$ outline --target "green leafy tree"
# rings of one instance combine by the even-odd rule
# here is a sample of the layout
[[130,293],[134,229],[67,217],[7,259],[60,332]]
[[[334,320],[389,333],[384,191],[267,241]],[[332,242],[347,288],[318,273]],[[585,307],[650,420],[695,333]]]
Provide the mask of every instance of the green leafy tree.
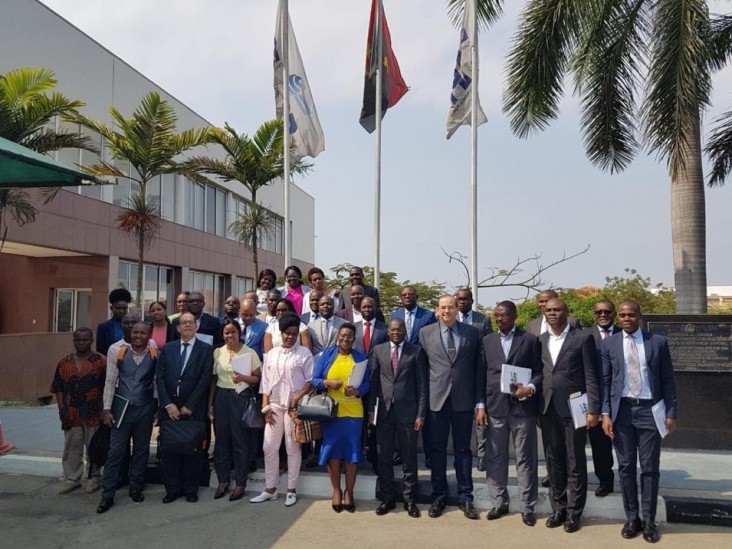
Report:
[[[677,310],[682,313],[702,313],[706,311],[705,193],[702,170],[701,115],[709,103],[712,72],[725,66],[732,41],[728,22],[720,27],[710,15],[705,0],[660,0],[652,2],[640,0],[528,0],[521,16],[519,27],[508,61],[508,88],[504,98],[504,111],[508,114],[513,131],[521,137],[545,128],[557,117],[565,79],[572,76],[581,105],[583,130],[587,157],[598,167],[613,172],[625,170],[642,147],[666,161],[671,179],[672,234]],[[479,3],[495,4],[488,0]]]
[[126,173],[113,164],[101,160],[98,164],[82,167],[86,172],[96,176],[107,176],[128,178],[139,183],[139,190],[132,196],[127,207],[118,216],[116,224],[136,241],[138,257],[136,308],[142,310],[144,256],[157,235],[160,227],[159,204],[147,197],[146,186],[149,181],[163,174],[181,174],[195,180],[200,180],[199,175],[185,167],[178,159],[181,154],[195,147],[208,143],[209,128],[191,129],[178,133],[176,127],[178,118],[173,107],[156,92],[148,92],[130,118],[125,118],[114,106],[109,109],[114,126],[80,115],[73,117],[74,120],[102,135],[113,159],[127,161],[134,169],[134,174]]

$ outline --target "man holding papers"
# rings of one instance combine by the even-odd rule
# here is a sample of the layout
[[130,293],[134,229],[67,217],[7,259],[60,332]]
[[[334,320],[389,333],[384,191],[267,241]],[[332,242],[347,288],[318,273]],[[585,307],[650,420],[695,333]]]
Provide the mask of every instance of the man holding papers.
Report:
[[[483,337],[483,358],[487,369],[486,408],[488,423],[486,430],[486,460],[487,482],[493,506],[487,514],[487,520],[495,520],[508,513],[509,501],[507,486],[509,459],[509,437],[514,440],[520,507],[523,523],[533,527],[536,523],[534,512],[538,490],[537,461],[537,440],[536,421],[539,397],[536,393],[540,388],[542,380],[541,346],[537,337],[515,327],[517,313],[515,304],[510,301],[503,301],[496,306],[493,315],[499,331]],[[525,379],[511,383],[511,375],[506,375],[508,383],[501,383],[503,374],[507,374],[511,370]]]
[[[642,531],[644,540],[655,544],[660,538],[655,520],[659,481],[659,466],[662,437],[654,419],[654,410],[665,406],[665,428],[670,433],[674,430],[677,410],[676,389],[668,343],[664,337],[641,330],[641,309],[635,301],[630,300],[620,303],[618,316],[622,331],[602,342],[602,380],[603,386],[602,423],[604,432],[613,439],[618,463],[618,469],[627,521],[620,532],[623,538],[630,539]],[[641,462],[641,509],[638,504],[637,461]]]
[[[566,304],[561,299],[550,299],[545,306],[545,316],[550,329],[539,337],[542,348],[543,378],[540,423],[550,481],[550,496],[553,512],[546,522],[547,527],[554,528],[564,525],[564,530],[569,533],[578,531],[586,500],[587,484],[587,471],[585,447],[588,429],[598,424],[600,409],[600,396],[597,375],[597,355],[593,336],[573,327],[568,322],[568,312]],[[586,427],[575,428],[568,400],[576,393],[587,393],[588,407]]]

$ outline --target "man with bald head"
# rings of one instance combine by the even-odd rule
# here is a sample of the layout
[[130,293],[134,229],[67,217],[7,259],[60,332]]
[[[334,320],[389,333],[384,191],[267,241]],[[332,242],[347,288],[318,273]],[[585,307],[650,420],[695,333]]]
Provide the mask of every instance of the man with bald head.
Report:
[[[587,489],[587,469],[585,449],[588,429],[597,426],[601,409],[596,346],[592,335],[569,325],[567,307],[564,301],[554,298],[547,301],[544,312],[550,329],[539,337],[542,348],[543,378],[543,399],[540,409],[540,421],[550,483],[550,497],[553,513],[546,521],[546,527],[554,528],[564,525],[564,530],[569,533],[579,530],[581,517],[585,506]],[[588,406],[587,426],[575,429],[568,401],[572,395],[587,393]]]
[[250,299],[242,299],[239,311],[239,318],[241,329],[241,334],[240,339],[245,345],[255,351],[261,361],[263,358],[263,337],[268,325],[267,323],[257,317],[256,309],[257,305],[257,301]]
[[[551,299],[556,299],[559,297],[556,291],[551,289],[540,292],[537,296],[537,303],[541,312],[540,316],[531,320],[527,325],[526,331],[538,337],[549,329],[545,315],[545,309],[547,302]],[[568,316],[567,320],[569,325],[575,328],[581,328],[581,325],[578,319]]]
[[320,317],[319,310],[319,303],[324,294],[319,290],[314,289],[309,292],[308,291],[309,307],[304,307],[305,311],[301,315],[301,321],[306,325]]
[[349,322],[354,323],[361,321],[361,316],[360,309],[362,300],[365,294],[362,286],[358,285],[351,285],[347,294],[343,291],[343,295],[349,295],[349,304],[343,309],[335,313],[335,315]]

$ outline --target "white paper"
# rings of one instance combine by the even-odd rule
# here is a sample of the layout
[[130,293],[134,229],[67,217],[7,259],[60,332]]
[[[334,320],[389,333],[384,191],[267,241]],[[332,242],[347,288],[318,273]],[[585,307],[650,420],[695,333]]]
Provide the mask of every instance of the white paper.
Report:
[[[231,361],[233,371],[242,375],[251,375],[251,353],[245,353],[243,354],[234,356]],[[236,389],[237,393],[240,393],[250,385],[245,382],[236,383]]]
[[361,385],[367,368],[368,362],[366,359],[365,361],[361,362],[355,364],[351,373],[349,377],[347,385],[357,388]]
[[512,394],[512,391],[510,386],[519,384],[526,386],[530,383],[532,371],[530,368],[520,367],[507,364],[502,364],[501,372],[500,387],[502,393]]
[[210,345],[213,345],[213,336],[211,335],[196,333],[196,337],[197,339]]
[[568,399],[568,402],[575,428],[578,429],[587,426],[588,402],[587,394],[585,393],[576,397]]
[[668,435],[668,431],[666,425],[666,412],[665,401],[662,399],[652,407],[652,411],[657,428],[662,438],[664,438]]
[[375,400],[375,403],[373,413],[373,420],[372,425],[377,426],[378,416],[379,403],[379,399],[378,396]]

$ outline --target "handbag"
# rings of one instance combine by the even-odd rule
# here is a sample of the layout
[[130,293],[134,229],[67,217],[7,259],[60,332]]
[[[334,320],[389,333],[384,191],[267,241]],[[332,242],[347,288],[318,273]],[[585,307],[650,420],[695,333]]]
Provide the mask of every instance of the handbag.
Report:
[[265,424],[264,416],[261,411],[261,407],[256,395],[251,389],[247,388],[238,396],[244,400],[241,421],[244,428],[251,429],[260,429],[264,428]]
[[301,444],[313,442],[322,439],[322,433],[319,421],[303,420],[296,418],[294,420],[294,427],[291,434],[293,440]]
[[100,467],[105,465],[107,459],[110,443],[111,429],[102,423],[100,423],[99,427],[91,439],[87,451],[89,462]]
[[160,452],[168,454],[179,455],[194,455],[202,452],[206,452],[206,433],[207,429],[206,424],[202,421],[195,420],[187,417],[183,417],[178,421],[166,420],[162,421],[160,426],[159,447]]
[[337,416],[337,402],[325,393],[318,393],[314,390],[310,393],[305,395],[298,401],[297,408],[297,414],[300,419],[304,420],[325,421],[333,419]]

